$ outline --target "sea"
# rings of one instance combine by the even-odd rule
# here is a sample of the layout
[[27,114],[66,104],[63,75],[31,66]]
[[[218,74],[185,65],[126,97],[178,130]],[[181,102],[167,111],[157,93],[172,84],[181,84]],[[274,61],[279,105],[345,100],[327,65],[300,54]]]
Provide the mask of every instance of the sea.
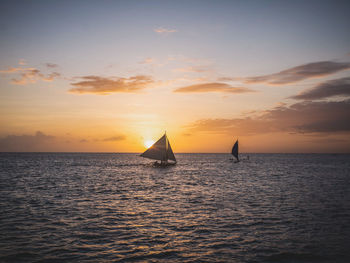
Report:
[[235,163],[229,154],[176,154],[177,165],[165,167],[154,166],[152,160],[144,159],[133,153],[128,154],[110,153],[0,153],[0,262],[289,262],[350,262],[350,154],[248,154],[241,154],[241,162]]

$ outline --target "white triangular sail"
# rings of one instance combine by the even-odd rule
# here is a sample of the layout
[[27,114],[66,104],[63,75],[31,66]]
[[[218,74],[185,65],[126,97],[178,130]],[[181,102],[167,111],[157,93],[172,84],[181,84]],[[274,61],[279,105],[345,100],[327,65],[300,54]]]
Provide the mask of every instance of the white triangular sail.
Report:
[[143,153],[140,155],[143,157],[151,159],[158,160],[163,162],[167,162],[169,160],[175,161],[176,163],[176,159],[172,150],[168,139],[165,133],[162,137],[149,148]]

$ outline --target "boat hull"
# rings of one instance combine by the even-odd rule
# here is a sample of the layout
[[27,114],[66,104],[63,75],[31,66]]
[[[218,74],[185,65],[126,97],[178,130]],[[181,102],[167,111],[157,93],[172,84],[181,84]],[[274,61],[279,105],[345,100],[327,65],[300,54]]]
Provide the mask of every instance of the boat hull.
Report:
[[176,165],[176,162],[159,162],[157,161],[153,163],[153,166],[158,167],[166,167]]

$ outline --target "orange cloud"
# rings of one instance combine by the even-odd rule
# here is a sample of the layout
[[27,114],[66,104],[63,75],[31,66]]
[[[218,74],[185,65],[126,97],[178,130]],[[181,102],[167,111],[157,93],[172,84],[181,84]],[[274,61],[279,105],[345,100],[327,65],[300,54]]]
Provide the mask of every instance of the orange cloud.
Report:
[[295,133],[320,133],[341,132],[349,134],[350,130],[349,114],[350,110],[350,99],[343,101],[333,101],[315,102],[307,101],[294,104],[290,106],[278,106],[270,110],[260,112],[260,114],[249,117],[229,119],[207,119],[199,120],[187,126],[188,132],[205,132],[217,134],[232,134],[236,136],[240,136],[260,134],[276,132]]
[[175,29],[169,29],[161,27],[154,29],[154,32],[161,34],[165,34],[174,33],[178,31]]
[[317,78],[327,76],[335,73],[340,71],[350,69],[350,63],[341,63],[329,61],[322,61],[320,62],[310,63],[302,65],[285,70],[273,74],[243,78],[239,79],[245,83],[250,84],[255,84],[259,83],[273,85],[285,85],[290,84],[307,79],[312,78]]
[[60,77],[61,75],[61,74],[57,72],[53,72],[51,73],[45,77],[42,78],[42,80],[47,81],[52,81],[56,78]]
[[110,141],[121,141],[126,139],[126,136],[124,135],[117,135],[119,136],[114,136],[103,139],[103,141],[109,142]]
[[20,65],[26,65],[27,64],[26,60],[22,59],[19,59],[21,60],[17,63]]
[[108,78],[96,76],[85,76],[81,78],[84,80],[74,83],[70,84],[76,87],[69,90],[72,93],[83,94],[87,94],[108,95],[112,93],[135,93],[147,88],[151,85],[155,83],[151,77],[142,75],[132,76],[134,77],[124,78]]
[[25,85],[29,83],[35,83],[38,81],[52,81],[56,78],[60,77],[60,73],[56,72],[53,72],[47,75],[43,74],[39,69],[35,68],[10,67],[6,70],[1,70],[0,73],[9,74],[19,74],[19,76],[14,78],[12,78],[11,83],[18,85]]
[[256,91],[243,87],[233,87],[225,83],[221,83],[216,82],[212,83],[206,83],[187,86],[179,88],[173,91],[176,93],[202,93],[213,92],[234,93],[238,94],[241,93],[254,92]]
[[9,67],[7,70],[0,70],[0,73],[6,73],[4,74],[8,73],[12,73],[17,72],[22,70],[22,68]]
[[206,67],[202,66],[189,66],[187,67],[174,69],[174,71],[183,72],[191,72],[200,73],[205,72],[210,70]]
[[154,59],[153,59],[149,57],[148,57],[143,60],[138,63],[140,64],[151,64],[155,62]]

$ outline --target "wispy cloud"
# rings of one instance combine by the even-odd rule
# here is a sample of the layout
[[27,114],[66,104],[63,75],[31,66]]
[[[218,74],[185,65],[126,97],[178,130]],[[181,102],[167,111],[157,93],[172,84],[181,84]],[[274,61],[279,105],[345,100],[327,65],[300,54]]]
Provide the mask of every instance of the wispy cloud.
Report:
[[193,57],[189,57],[181,54],[177,54],[175,55],[169,55],[167,59],[169,61],[176,61],[188,63],[195,64],[208,64],[213,63],[209,60],[205,59],[201,59]]
[[146,58],[139,62],[139,64],[151,64],[155,62],[155,60],[153,58],[149,57]]
[[108,95],[112,93],[136,93],[140,91],[149,87],[150,85],[155,83],[153,79],[149,76],[141,75],[131,77],[127,78],[123,78],[113,77],[109,78],[96,76],[85,76],[81,77],[82,81],[72,83],[70,84],[76,87],[69,90],[72,93],[83,94],[87,94]]
[[336,96],[342,96],[349,97],[350,95],[350,77],[346,77],[346,78],[335,79],[321,83],[318,85],[310,89],[304,91],[297,95],[291,97],[291,98],[301,100],[315,100],[328,98]]
[[112,141],[121,141],[126,139],[126,136],[124,135],[116,135],[118,136],[114,136],[103,139],[103,141],[109,142]]
[[0,139],[0,147],[1,151],[21,151],[25,150],[32,151],[40,150],[45,144],[51,141],[56,138],[53,136],[47,135],[42,132],[38,131],[33,135],[9,135]]
[[21,60],[17,63],[20,65],[26,65],[27,64],[26,60],[22,59],[19,59]]
[[17,73],[17,76],[11,79],[11,83],[13,84],[20,85],[25,85],[29,83],[35,83],[39,81],[48,81],[48,82],[52,81],[56,78],[61,77],[60,73],[56,72],[52,72],[48,74],[46,74],[42,73],[39,69],[32,67],[9,67],[8,69],[4,70],[0,70],[0,73],[5,74],[12,74],[16,75]]
[[320,62],[310,63],[284,70],[274,74],[258,76],[250,77],[239,79],[248,84],[253,84],[260,83],[272,85],[285,85],[290,84],[307,79],[312,78],[318,78],[330,75],[340,71],[350,69],[350,63],[344,63],[328,61],[322,61]]
[[161,67],[166,66],[169,62],[168,60],[152,58],[153,57],[147,57],[145,58],[144,58],[140,61],[137,63],[139,64],[147,66],[152,66],[153,68],[157,67]]
[[307,101],[294,104],[290,106],[278,106],[270,110],[264,111],[252,116],[243,118],[225,119],[207,119],[199,120],[187,126],[189,132],[206,132],[218,134],[226,133],[229,134],[234,134],[238,136],[278,132],[297,133],[311,133],[350,132],[349,111],[350,113],[350,99],[343,101],[327,101],[317,102]]
[[232,93],[238,94],[241,93],[254,92],[256,91],[243,87],[233,87],[225,83],[222,83],[214,82],[212,83],[205,83],[187,86],[175,89],[174,92],[177,93],[202,93],[213,92]]
[[25,69],[21,69],[19,71],[21,72],[19,78],[13,78],[12,81],[13,84],[22,85],[24,85],[28,83],[34,83],[38,81],[39,80],[44,79],[44,75],[38,69],[34,68],[29,68]]
[[202,73],[207,71],[211,71],[210,70],[208,67],[204,66],[186,66],[188,67],[178,68],[174,69],[174,71],[183,72],[189,72]]
[[28,68],[29,69],[25,69],[21,70],[21,72],[19,78],[13,78],[11,82],[11,83],[19,85],[25,85],[29,83],[35,83],[40,80],[43,81],[48,81],[48,82],[52,81],[60,76],[60,73],[56,72],[51,73],[47,75],[42,74],[40,71],[40,70],[33,68],[32,69]]
[[159,34],[168,34],[178,32],[176,29],[170,29],[162,27],[157,27],[159,28],[155,28],[154,31],[155,32]]
[[230,81],[235,81],[236,79],[235,78],[227,77],[220,77],[216,80],[221,81],[225,81],[223,82]]
[[23,68],[8,67],[8,69],[4,70],[0,70],[0,73],[4,73],[6,74],[13,73],[23,70]]
[[59,66],[57,64],[51,63],[46,63],[46,65],[45,63],[46,67],[51,68],[56,68]]

